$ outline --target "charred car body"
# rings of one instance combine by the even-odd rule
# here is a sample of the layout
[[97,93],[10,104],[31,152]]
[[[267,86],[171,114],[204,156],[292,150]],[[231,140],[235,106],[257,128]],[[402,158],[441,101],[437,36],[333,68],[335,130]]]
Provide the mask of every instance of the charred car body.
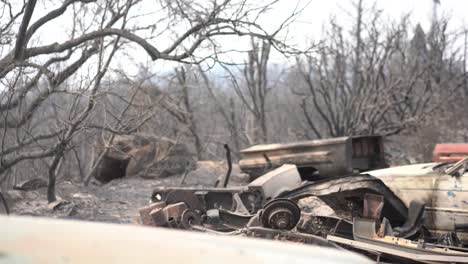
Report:
[[[305,181],[296,165],[290,164],[281,165],[258,178],[246,186],[226,188],[158,188],[152,193],[150,205],[140,210],[142,224],[148,225],[187,229],[224,235],[248,236],[291,241],[352,250],[368,256],[375,260],[397,263],[411,263],[415,262],[428,263],[468,263],[468,251],[463,247],[468,241],[466,222],[463,211],[468,212],[468,205],[463,199],[454,201],[455,197],[463,198],[464,185],[462,177],[467,177],[468,159],[454,163],[412,165],[415,167],[384,169],[346,176],[334,177],[330,176],[311,182]],[[317,197],[333,209],[336,215],[330,216],[311,215],[302,212],[298,205],[298,201],[308,197]],[[447,199],[447,195],[452,196],[452,200]]]
[[242,158],[239,162],[240,168],[254,179],[273,169],[285,164],[295,164],[303,177],[309,180],[315,180],[324,179],[331,176],[344,175],[376,169],[383,168],[387,166],[384,159],[383,140],[382,136],[355,136],[353,137],[343,137],[319,140],[314,140],[284,144],[276,144],[256,145],[240,151]]
[[433,163],[410,165],[367,172],[368,174],[380,179],[409,207],[412,200],[417,200],[425,204],[425,220],[424,225],[432,231],[441,234],[456,231],[463,243],[468,244],[468,162],[466,158],[456,163]]

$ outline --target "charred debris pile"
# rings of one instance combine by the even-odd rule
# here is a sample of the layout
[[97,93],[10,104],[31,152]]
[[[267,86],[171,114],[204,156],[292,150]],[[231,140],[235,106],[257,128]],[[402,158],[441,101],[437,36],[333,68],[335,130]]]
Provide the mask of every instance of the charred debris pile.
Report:
[[[290,241],[354,251],[364,255],[377,262],[396,263],[468,263],[468,207],[463,197],[463,190],[468,187],[468,157],[452,162],[419,164],[390,168],[385,164],[382,140],[378,135],[377,136],[349,137],[285,144],[257,145],[242,151],[243,158],[239,163],[242,170],[250,175],[251,183],[237,187],[226,187],[229,177],[229,173],[219,186],[210,188],[178,187],[160,187],[153,190],[149,205],[139,209],[140,224],[210,233],[223,236],[241,236]],[[298,205],[305,199],[311,197],[319,199],[333,210],[333,214],[325,215],[307,213]]]

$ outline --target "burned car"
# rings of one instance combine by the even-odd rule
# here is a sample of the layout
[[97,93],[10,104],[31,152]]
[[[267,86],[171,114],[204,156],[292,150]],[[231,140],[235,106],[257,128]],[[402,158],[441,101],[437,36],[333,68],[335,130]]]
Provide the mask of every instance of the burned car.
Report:
[[[455,163],[437,163],[413,165],[369,171],[358,174],[331,175],[312,181],[305,180],[300,169],[294,164],[282,164],[264,174],[245,186],[222,188],[159,187],[154,190],[151,196],[151,204],[140,210],[141,223],[145,225],[184,229],[221,235],[255,237],[289,241],[355,251],[367,256],[373,260],[394,263],[468,263],[468,250],[464,247],[468,240],[465,232],[468,228],[464,209],[468,209],[468,205],[464,199],[464,191],[468,186],[466,182],[468,158]],[[303,212],[298,205],[299,201],[309,197],[320,199],[334,211],[334,215],[313,215]]]
[[416,164],[366,172],[366,174],[371,175],[383,181],[401,200],[406,206],[410,205],[411,201],[417,200],[425,204],[425,226],[433,232],[441,234],[456,231],[458,235],[463,243],[468,243],[468,157],[457,162]]

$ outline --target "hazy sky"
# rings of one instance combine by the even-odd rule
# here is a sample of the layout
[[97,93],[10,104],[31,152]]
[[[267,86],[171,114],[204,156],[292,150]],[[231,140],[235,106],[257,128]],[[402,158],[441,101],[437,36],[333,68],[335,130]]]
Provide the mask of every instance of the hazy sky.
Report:
[[[289,15],[299,1],[302,6],[307,5],[301,14],[290,28],[288,32],[289,42],[304,47],[313,40],[319,39],[324,25],[332,15],[343,25],[352,24],[353,7],[351,3],[356,0],[282,0],[260,21],[267,28],[271,25],[276,25]],[[382,16],[390,21],[398,20],[405,14],[411,13],[411,26],[421,23],[426,30],[432,15],[433,0],[375,0],[376,8],[382,10]],[[468,0],[440,0],[439,15],[452,16],[451,29],[460,28],[468,22],[465,13],[468,9]],[[145,52],[139,47],[130,50],[130,56],[117,62],[117,67],[133,68],[135,64],[145,64],[152,68],[165,70],[175,67],[174,63],[159,61],[155,63],[151,61]],[[64,16],[59,20],[55,21],[42,30],[46,31],[41,36],[41,43],[48,44],[57,41],[64,41],[60,37],[60,33],[70,24],[69,17]],[[244,41],[232,38],[220,43],[228,49],[233,48],[243,50],[248,50],[248,38],[243,38]],[[33,16],[33,21],[54,7],[49,4],[39,2],[38,7]],[[283,57],[278,54],[272,54],[271,61],[281,63],[285,61]],[[244,61],[245,54],[231,54],[230,57],[237,61]],[[163,39],[158,39],[155,43],[163,47],[170,45]],[[144,2],[148,9],[155,6],[153,1]],[[365,5],[370,8],[374,0],[364,0]],[[52,2],[59,6],[61,0],[56,0]],[[157,14],[147,20],[151,22]]]
[[[289,29],[288,35],[291,39],[290,42],[304,46],[311,41],[319,39],[325,23],[333,16],[344,25],[351,24],[352,22],[353,9],[352,0],[311,0],[310,2],[302,0],[301,3],[306,6],[304,10]],[[364,0],[365,6],[370,9],[374,3],[377,9],[382,10],[382,16],[389,21],[399,20],[405,14],[411,14],[411,26],[414,27],[418,22],[422,25],[424,29],[428,29],[433,12],[433,0],[376,0],[375,2],[371,0]],[[465,14],[468,10],[468,0],[440,0],[440,5],[438,5],[438,16],[451,16],[451,29],[460,29],[468,22],[468,18]],[[281,21],[281,18],[289,15],[296,5],[297,1],[291,0],[282,0],[269,13],[262,21],[264,25],[273,24],[277,21]],[[277,54],[273,54],[271,61],[280,63],[284,62],[284,58]],[[236,45],[237,49],[240,46],[238,42],[227,41],[225,45]],[[242,61],[246,55],[231,55],[236,61],[239,57]],[[158,64],[170,66],[172,63],[159,62]]]
[[[328,20],[331,15],[336,15],[338,19],[342,19],[345,22],[351,18],[345,13],[349,12],[353,12],[353,7],[350,0],[312,0],[298,20],[311,27],[309,32],[313,35],[319,34],[321,30],[321,26]],[[387,17],[391,20],[398,20],[402,15],[410,13],[413,24],[420,23],[427,28],[432,15],[433,0],[376,0],[375,4],[377,8],[383,11],[383,18]],[[453,26],[458,26],[462,24],[466,21],[466,13],[468,10],[468,0],[440,0],[438,7],[439,15],[448,15],[452,17],[453,21]],[[370,7],[374,2],[368,0],[364,2],[366,7]],[[281,5],[287,6],[289,1],[284,1]]]

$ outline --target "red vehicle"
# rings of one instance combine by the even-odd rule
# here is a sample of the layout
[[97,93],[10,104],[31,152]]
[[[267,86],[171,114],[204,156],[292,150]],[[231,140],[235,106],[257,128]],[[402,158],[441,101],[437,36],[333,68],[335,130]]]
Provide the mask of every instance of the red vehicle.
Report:
[[445,143],[443,144],[436,144],[433,154],[433,161],[438,162],[447,162],[458,161],[462,159],[467,156],[468,156],[468,143],[451,143],[447,144]]

